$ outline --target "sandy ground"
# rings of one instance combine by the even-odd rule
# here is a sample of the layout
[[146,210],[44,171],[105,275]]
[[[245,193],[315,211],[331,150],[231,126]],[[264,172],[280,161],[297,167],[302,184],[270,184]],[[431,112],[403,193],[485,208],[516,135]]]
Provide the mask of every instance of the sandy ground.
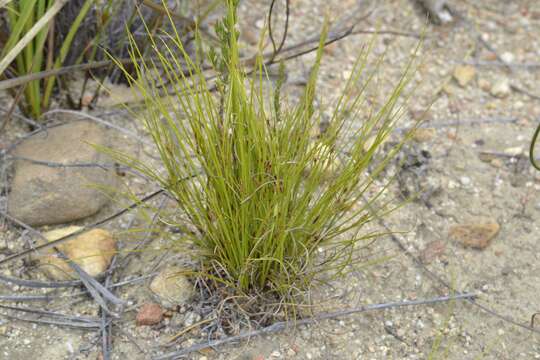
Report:
[[[540,243],[538,239],[540,211],[540,173],[535,173],[525,157],[533,131],[540,118],[540,61],[540,4],[535,0],[506,2],[493,0],[452,1],[456,22],[445,26],[427,25],[426,37],[419,54],[422,61],[414,78],[418,84],[401,127],[410,126],[421,110],[432,104],[424,125],[430,129],[426,138],[408,145],[404,151],[407,157],[428,153],[416,175],[404,171],[390,190],[390,196],[399,196],[412,182],[413,190],[422,194],[419,201],[409,203],[384,221],[392,229],[406,232],[381,239],[368,249],[374,257],[391,255],[389,259],[379,264],[352,270],[345,278],[315,291],[317,299],[333,310],[346,309],[368,304],[437,297],[450,293],[432,274],[453,285],[458,291],[478,293],[477,303],[500,315],[495,316],[466,301],[369,312],[316,323],[276,334],[253,338],[248,342],[223,346],[190,354],[189,359],[417,359],[540,359],[540,336],[505,320],[501,316],[527,327],[533,314],[540,311]],[[96,332],[1,319],[0,359],[96,359],[99,352],[99,338]],[[157,354],[186,347],[207,340],[198,328],[190,332],[173,348],[158,347],[182,328],[182,321],[195,306],[188,305],[158,327],[135,327],[134,319],[136,306],[151,299],[146,282],[121,289],[118,293],[121,298],[130,301],[131,308],[118,323],[113,338],[113,359],[148,359]],[[356,26],[360,29],[382,29],[421,33],[425,23],[417,8],[406,0],[365,2],[357,17],[374,10]],[[375,42],[374,55],[387,52],[374,88],[369,91],[370,101],[375,107],[382,102],[418,42],[415,38],[383,34]],[[348,75],[356,54],[370,39],[368,34],[349,36],[326,51],[320,84],[320,101],[327,104]],[[329,11],[334,19],[355,9],[356,1],[318,1],[296,0],[292,2],[289,42],[293,43],[318,33],[325,11]],[[500,224],[500,232],[484,250],[466,248],[448,236],[449,227],[456,224],[482,222],[488,220]],[[246,1],[241,6],[241,21],[247,52],[264,18],[264,2]],[[62,298],[49,303],[46,309],[75,314],[97,315],[97,307],[89,301]],[[161,253],[149,252],[142,255],[142,261],[132,262],[118,277],[146,275],[149,268],[141,264],[155,264]],[[312,55],[288,62],[289,87],[306,76]],[[97,109],[96,114],[127,129],[138,127],[128,115],[108,109]],[[22,248],[17,229],[8,228],[0,237],[7,246],[1,250],[4,255]],[[471,63],[476,73],[467,85],[461,87],[452,76],[456,66]],[[13,120],[8,131],[0,136],[0,144],[7,144],[25,133],[25,128]],[[137,194],[147,193],[149,185],[128,175],[126,180]],[[26,277],[25,263],[18,261],[2,271]],[[511,85],[506,96],[500,98],[493,95],[493,87],[506,81]],[[131,220],[129,216],[106,225],[116,232],[124,230]],[[123,145],[142,157],[145,150],[116,134]],[[0,284],[0,294],[21,293],[21,288]],[[169,253],[161,263],[182,260],[182,254]],[[111,205],[95,218],[111,212],[116,205]],[[162,240],[157,237],[151,245],[159,249]],[[120,238],[129,243],[134,237],[125,234]],[[422,266],[413,260],[411,255],[423,260]],[[507,68],[498,56],[511,63]],[[406,248],[407,253],[397,245],[396,239]],[[43,308],[43,303],[29,305]],[[136,215],[134,224],[141,223]]]

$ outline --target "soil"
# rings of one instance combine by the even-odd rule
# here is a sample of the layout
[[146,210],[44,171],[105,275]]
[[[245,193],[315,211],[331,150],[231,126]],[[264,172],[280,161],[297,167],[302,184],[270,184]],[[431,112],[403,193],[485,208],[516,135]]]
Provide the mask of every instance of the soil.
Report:
[[[440,281],[429,275],[434,274],[460,292],[478,294],[476,302],[491,312],[465,300],[368,312],[303,325],[285,331],[190,354],[189,359],[468,359],[540,359],[540,335],[518,325],[530,326],[532,315],[540,311],[540,221],[540,172],[535,172],[527,159],[528,144],[540,117],[540,2],[533,0],[506,2],[494,0],[473,1],[463,0],[449,1],[455,21],[442,27],[427,23],[419,8],[410,0],[364,1],[339,0],[292,0],[288,43],[292,44],[319,33],[326,11],[332,20],[349,15],[361,18],[356,29],[369,30],[378,29],[420,34],[426,32],[418,54],[420,61],[413,82],[416,86],[400,124],[401,130],[411,126],[422,111],[428,108],[423,126],[432,129],[405,147],[403,158],[416,158],[417,168],[401,170],[399,181],[394,182],[388,195],[398,198],[404,193],[421,195],[383,220],[397,235],[382,237],[367,249],[365,254],[385,261],[354,269],[345,277],[313,291],[320,310],[344,310],[367,304],[433,298],[451,293]],[[112,359],[144,359],[209,340],[199,326],[183,335],[173,347],[160,346],[192,320],[199,305],[187,303],[175,312],[165,313],[165,320],[157,326],[135,326],[136,311],[142,304],[154,301],[146,280],[120,288],[115,294],[128,302],[128,308],[112,329]],[[0,359],[99,359],[101,347],[99,331],[31,323],[0,316]],[[368,96],[369,103],[376,107],[387,97],[419,41],[417,38],[383,33],[374,42],[373,56],[387,51]],[[371,34],[355,34],[328,47],[321,70],[319,103],[329,104],[343,84],[359,51],[371,40]],[[182,253],[163,250],[168,244],[157,234],[150,234],[148,248],[115,274],[115,281],[150,274],[165,264],[190,262]],[[61,297],[49,302],[1,303],[5,305],[27,306],[75,315],[98,316],[98,306],[88,298],[69,298],[78,288],[53,292]],[[482,224],[495,222],[501,227],[496,236],[480,249],[467,247],[447,235],[451,226],[458,224]],[[264,21],[267,1],[244,1],[240,8],[241,27],[246,44],[242,51],[249,53]],[[125,230],[145,226],[145,213],[138,211],[110,222],[105,227],[117,233],[125,252],[146,235]],[[148,139],[140,125],[123,109],[97,108],[91,114]],[[27,242],[21,229],[6,224],[0,235],[0,252],[3,257],[25,248]],[[288,86],[292,89],[306,77],[313,54],[287,62]],[[110,128],[120,148],[153,161],[150,146],[136,142],[125,134]],[[45,280],[24,261],[18,260],[1,269],[3,275]],[[23,123],[14,117],[0,138],[0,146],[7,146],[28,132]],[[124,183],[137,195],[148,194],[154,186],[127,172]],[[474,66],[475,77],[462,87],[453,77],[455,67],[467,64]],[[0,283],[0,295],[37,294],[41,292]],[[120,208],[125,200],[119,200],[82,223],[90,223]],[[501,94],[490,90],[506,80],[511,85]],[[1,308],[0,313],[24,318],[30,315]],[[0,92],[1,106],[9,106],[11,99]],[[374,223],[371,228],[384,230],[381,223]],[[282,6],[275,15],[283,21]],[[172,209],[168,202],[161,204],[165,211]]]

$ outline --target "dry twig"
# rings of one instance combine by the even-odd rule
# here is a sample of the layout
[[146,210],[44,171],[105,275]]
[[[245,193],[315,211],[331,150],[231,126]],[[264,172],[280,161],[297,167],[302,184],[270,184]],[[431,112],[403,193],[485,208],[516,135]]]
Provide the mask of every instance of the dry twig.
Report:
[[162,355],[154,358],[154,360],[161,360],[176,359],[182,356],[211,347],[215,347],[226,344],[236,342],[254,337],[278,332],[299,326],[313,324],[323,320],[339,318],[359,313],[401,307],[409,306],[428,305],[456,300],[467,300],[474,299],[477,295],[470,293],[448,296],[444,296],[431,299],[419,300],[413,300],[367,305],[355,308],[339,311],[327,313],[323,313],[310,318],[303,319],[295,321],[288,321],[278,322],[259,330],[244,332],[236,336],[229,337],[224,339],[210,341],[202,343],[196,344],[188,348]]

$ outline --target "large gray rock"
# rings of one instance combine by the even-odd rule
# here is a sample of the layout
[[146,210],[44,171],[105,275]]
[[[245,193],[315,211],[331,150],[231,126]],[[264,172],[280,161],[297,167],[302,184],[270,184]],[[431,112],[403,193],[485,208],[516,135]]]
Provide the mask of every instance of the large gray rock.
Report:
[[[106,157],[88,144],[107,145],[105,130],[94,123],[83,121],[76,121],[64,125],[52,128],[45,132],[41,132],[27,139],[16,148],[13,154],[15,158],[15,173],[8,199],[8,211],[11,215],[32,226],[65,223],[86,217],[95,213],[107,203],[108,197],[95,187],[97,185],[111,187],[115,186],[115,175],[112,169],[106,169],[91,164],[106,164]],[[31,161],[27,159],[55,164],[67,165],[69,166],[49,166]]]

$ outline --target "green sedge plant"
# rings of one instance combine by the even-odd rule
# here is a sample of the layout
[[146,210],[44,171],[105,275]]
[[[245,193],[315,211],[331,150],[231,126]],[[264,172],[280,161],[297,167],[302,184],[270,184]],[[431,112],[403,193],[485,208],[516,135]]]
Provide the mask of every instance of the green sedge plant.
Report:
[[[365,226],[376,218],[371,210],[377,201],[378,217],[396,208],[394,203],[382,199],[388,184],[382,178],[383,169],[399,150],[403,142],[393,147],[384,155],[375,157],[405,111],[399,97],[412,76],[412,59],[382,106],[364,121],[351,125],[362,114],[368,114],[365,91],[376,72],[367,72],[368,60],[374,41],[362,49],[343,92],[336,101],[326,131],[315,138],[309,134],[321,123],[322,113],[315,105],[319,69],[328,31],[325,21],[309,80],[299,100],[294,104],[287,104],[281,93],[283,79],[270,86],[262,54],[258,56],[254,68],[247,70],[239,57],[236,0],[227,0],[225,17],[215,27],[222,49],[197,53],[205,58],[192,59],[183,47],[181,36],[175,31],[151,38],[153,53],[144,59],[132,37],[130,50],[136,72],[124,71],[133,89],[143,95],[147,111],[133,114],[143,122],[159,153],[162,167],[155,168],[121,152],[106,150],[117,159],[155,180],[176,200],[178,220],[162,219],[167,223],[184,229],[185,240],[196,253],[202,267],[194,272],[218,288],[226,289],[235,296],[257,296],[294,304],[299,302],[315,281],[339,276],[362,261],[357,253],[382,233],[365,230]],[[211,63],[216,75],[211,77],[202,68],[202,64]],[[150,76],[158,71],[162,77]],[[171,245],[182,247],[185,242]],[[375,188],[376,181],[384,185]]]
[[[60,68],[69,51],[74,38],[88,12],[96,0],[85,0],[77,16],[70,27],[56,55],[52,55],[55,49],[49,48],[52,44],[50,33],[54,21],[45,22],[29,43],[23,46],[19,46],[23,39],[55,4],[55,0],[13,0],[6,6],[9,35],[5,45],[0,52],[0,60],[13,50],[18,50],[12,68],[12,76],[21,76],[48,70]],[[52,76],[45,79],[28,81],[24,88],[24,100],[20,106],[24,113],[34,118],[39,118],[43,111],[47,110],[50,104],[56,78]],[[60,10],[61,5],[56,8]]]

